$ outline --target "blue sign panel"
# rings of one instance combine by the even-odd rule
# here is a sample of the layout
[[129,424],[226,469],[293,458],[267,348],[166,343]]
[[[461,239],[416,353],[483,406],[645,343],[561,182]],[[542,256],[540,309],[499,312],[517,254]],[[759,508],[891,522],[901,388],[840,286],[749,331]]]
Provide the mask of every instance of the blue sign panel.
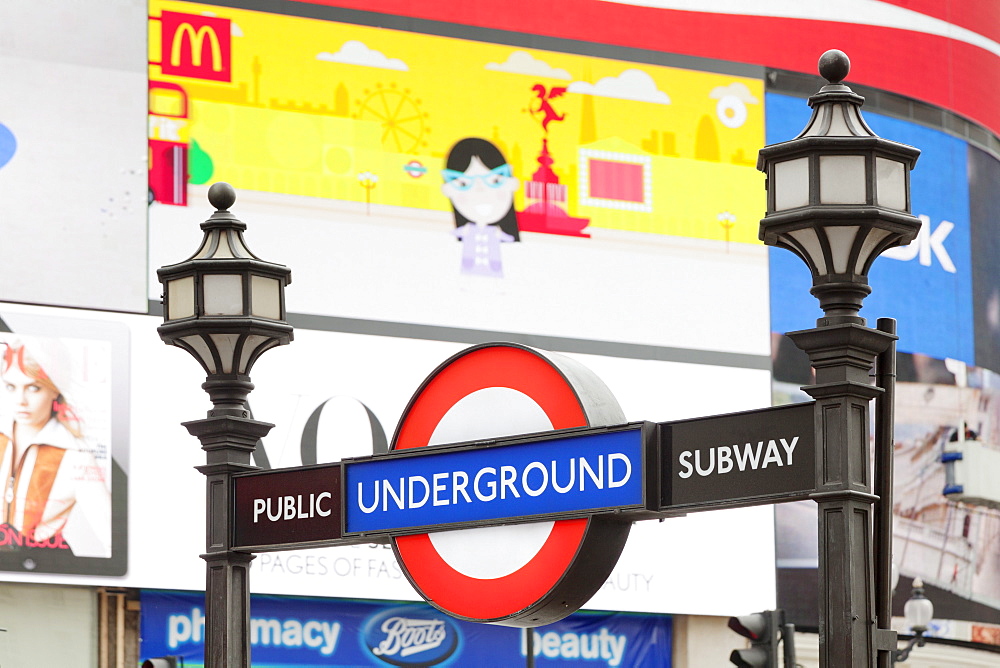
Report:
[[[250,634],[252,663],[255,668],[279,668],[389,666],[404,667],[525,666],[528,645],[525,630],[455,620],[423,603],[399,603],[254,595],[251,600]],[[670,616],[617,613],[576,613],[559,622],[536,629],[533,644],[535,663],[539,668],[609,667],[670,668],[672,651],[672,625]],[[200,668],[204,661],[205,619],[204,594],[180,592],[143,591],[141,597],[141,637],[140,660],[169,656],[179,657],[186,668]]]
[[[876,260],[868,277],[873,293],[866,299],[861,314],[872,326],[878,317],[892,317],[898,319],[899,351],[974,362],[974,347],[972,305],[972,273],[967,144],[941,131],[863,111],[866,121],[879,136],[920,148],[922,153],[911,175],[912,211],[923,223],[917,239],[906,247],[889,250]],[[769,253],[772,331],[780,333],[814,327],[816,318],[822,315],[816,299],[806,290],[812,280],[804,263],[787,250],[772,248]],[[767,94],[767,143],[776,143],[794,138],[806,126],[810,111],[800,98]]]
[[604,509],[643,506],[643,458],[645,450],[642,424],[620,430],[552,438],[540,436],[534,441],[423,453],[415,448],[412,456],[378,457],[344,464],[345,534],[408,530],[452,524],[558,515],[580,516]]

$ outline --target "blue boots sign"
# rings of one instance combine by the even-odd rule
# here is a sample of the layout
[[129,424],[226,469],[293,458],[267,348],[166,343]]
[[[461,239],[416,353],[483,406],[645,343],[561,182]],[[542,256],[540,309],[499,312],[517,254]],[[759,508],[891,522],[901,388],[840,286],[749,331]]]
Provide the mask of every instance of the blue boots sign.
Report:
[[[351,666],[396,667],[464,666],[513,667],[526,665],[528,644],[525,630],[456,620],[422,603],[371,602],[265,596],[252,597],[250,629],[254,668],[291,668]],[[670,668],[672,650],[672,624],[669,616],[614,613],[576,613],[561,621],[535,630],[533,644],[536,666],[554,668]],[[173,655],[183,659],[185,668],[199,668],[204,660],[205,620],[203,595],[177,592],[142,592],[141,659]]]

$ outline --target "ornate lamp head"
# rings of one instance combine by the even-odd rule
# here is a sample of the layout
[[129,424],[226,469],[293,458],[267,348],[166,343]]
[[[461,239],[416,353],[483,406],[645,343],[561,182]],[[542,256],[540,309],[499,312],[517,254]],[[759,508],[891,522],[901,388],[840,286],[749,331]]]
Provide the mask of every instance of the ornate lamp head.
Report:
[[867,276],[874,259],[884,250],[913,241],[921,223],[910,211],[910,173],[920,153],[918,149],[878,137],[866,124],[859,110],[865,100],[841,82],[850,70],[850,61],[842,51],[829,50],[819,60],[819,72],[829,82],[807,101],[814,111],[805,129],[793,140],[764,147],[759,153],[757,168],[766,173],[767,211],[760,224],[759,237],[765,244],[789,249],[805,261],[813,276],[812,292],[819,300],[825,315],[817,324],[865,323],[858,313],[870,289]]
[[242,235],[247,226],[228,211],[237,198],[230,184],[219,182],[210,187],[208,199],[217,210],[201,226],[205,236],[197,252],[185,261],[158,269],[157,276],[164,289],[164,323],[157,330],[164,342],[187,350],[198,360],[209,376],[204,386],[215,405],[212,415],[242,415],[247,394],[253,389],[249,376],[250,368],[265,350],[292,341],[292,327],[285,320],[284,288],[291,280],[289,268],[259,259],[247,247]]

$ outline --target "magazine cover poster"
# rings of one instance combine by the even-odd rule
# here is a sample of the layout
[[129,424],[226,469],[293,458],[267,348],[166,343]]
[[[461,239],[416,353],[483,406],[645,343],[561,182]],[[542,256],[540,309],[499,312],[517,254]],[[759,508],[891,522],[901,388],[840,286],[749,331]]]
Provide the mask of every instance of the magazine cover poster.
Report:
[[85,322],[78,330],[69,320],[52,318],[25,320],[22,314],[3,314],[6,332],[0,332],[0,478],[5,486],[0,502],[0,569],[9,571],[55,573],[118,575],[125,573],[125,475],[114,454],[116,425],[115,396],[114,341],[106,336],[81,338],[90,333]]

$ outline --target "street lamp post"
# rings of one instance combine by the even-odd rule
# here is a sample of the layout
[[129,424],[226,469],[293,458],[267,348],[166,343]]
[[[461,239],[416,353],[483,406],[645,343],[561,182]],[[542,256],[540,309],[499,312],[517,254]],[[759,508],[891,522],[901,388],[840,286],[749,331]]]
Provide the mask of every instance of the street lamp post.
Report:
[[[877,651],[890,652],[889,636],[876,632],[873,579],[872,521],[874,497],[870,473],[869,402],[882,391],[870,383],[869,373],[876,356],[889,347],[895,335],[868,327],[859,313],[863,300],[870,292],[867,275],[873,261],[882,251],[913,241],[921,224],[910,212],[909,174],[920,151],[879,137],[870,130],[859,112],[864,99],[842,83],[851,66],[846,55],[833,49],[819,59],[820,74],[830,82],[808,100],[814,114],[797,138],[761,149],[757,168],[766,173],[767,212],[759,227],[764,244],[790,249],[807,264],[813,276],[812,294],[818,298],[823,314],[815,328],[787,334],[808,355],[815,372],[815,384],[802,388],[816,400],[817,491],[813,496],[819,510],[819,642],[822,667],[874,667]],[[888,629],[888,619],[878,621]]]
[[208,199],[217,210],[201,226],[205,236],[197,252],[184,262],[159,268],[157,275],[163,286],[164,323],[157,329],[163,342],[185,349],[197,359],[208,375],[203,386],[214,405],[205,419],[183,423],[190,433],[198,438],[207,454],[206,464],[198,468],[207,478],[206,553],[201,556],[207,563],[206,597],[205,668],[244,668],[250,665],[248,570],[253,554],[232,550],[232,475],[252,469],[251,456],[257,443],[274,425],[251,419],[245,402],[253,386],[248,372],[264,351],[292,340],[292,327],[285,320],[284,287],[291,281],[289,268],[261,260],[250,252],[243,239],[244,224],[228,211],[235,201],[235,191],[228,183],[215,183],[209,190]]

